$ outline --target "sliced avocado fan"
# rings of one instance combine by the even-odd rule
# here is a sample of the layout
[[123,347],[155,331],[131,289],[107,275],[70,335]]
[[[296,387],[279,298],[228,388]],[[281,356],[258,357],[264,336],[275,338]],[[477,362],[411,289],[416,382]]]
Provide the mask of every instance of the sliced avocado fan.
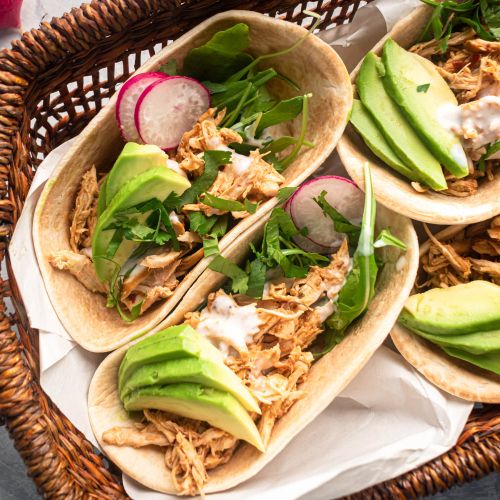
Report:
[[382,59],[385,71],[383,82],[386,91],[399,106],[401,110],[412,125],[414,130],[424,141],[439,161],[458,179],[468,175],[468,165],[467,158],[458,137],[451,131],[442,126],[438,117],[441,106],[448,104],[457,105],[457,101],[452,91],[431,62],[402,48],[393,40],[389,38],[384,45]]
[[198,384],[183,383],[160,386],[151,386],[137,390],[125,397],[124,402],[125,410],[130,411],[149,409],[157,409],[192,419],[205,421],[217,428],[224,430],[239,439],[246,441],[261,451],[265,451],[265,447],[259,432],[252,419],[242,405],[231,394],[209,387]]
[[448,187],[440,164],[414,130],[395,102],[391,98],[385,88],[379,73],[385,71],[380,60],[375,54],[370,52],[365,57],[356,80],[356,86],[360,97],[363,104],[369,112],[391,148],[401,160],[403,164],[415,172],[416,176],[420,177],[425,184],[435,190],[442,190]]
[[414,171],[403,163],[394,151],[378,128],[376,123],[360,100],[354,99],[351,114],[350,121],[361,136],[368,147],[375,155],[398,172],[407,178],[413,181],[422,182],[421,177]]
[[[150,169],[134,177],[124,184],[98,219],[94,232],[92,244],[92,250],[94,266],[98,278],[104,282],[110,282],[114,276],[131,256],[140,243],[130,240],[122,239],[114,253],[110,255],[108,250],[116,231],[115,229],[110,229],[111,225],[116,222],[116,214],[153,199],[165,200],[172,191],[180,195],[191,186],[189,181],[177,173],[164,166]],[[139,222],[144,223],[149,216],[151,212],[146,212],[136,217]],[[106,191],[111,187],[108,179]]]

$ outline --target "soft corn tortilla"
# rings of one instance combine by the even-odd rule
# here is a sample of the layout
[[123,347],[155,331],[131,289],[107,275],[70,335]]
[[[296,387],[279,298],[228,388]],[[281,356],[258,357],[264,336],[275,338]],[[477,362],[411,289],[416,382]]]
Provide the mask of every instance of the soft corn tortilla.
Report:
[[[204,491],[208,493],[225,490],[235,486],[253,476],[286,446],[292,438],[321,413],[362,368],[381,344],[393,325],[413,285],[418,265],[418,243],[411,221],[378,205],[377,226],[382,227],[390,226],[392,232],[406,243],[408,250],[404,253],[394,248],[383,248],[383,256],[386,263],[377,280],[377,292],[365,315],[348,329],[346,338],[329,353],[313,365],[305,382],[301,387],[307,392],[307,396],[294,404],[288,413],[279,420],[274,428],[267,451],[262,454],[246,443],[242,443],[228,463],[209,472],[209,480]],[[88,401],[90,421],[95,435],[106,455],[127,474],[146,486],[162,492],[176,494],[170,472],[165,466],[164,455],[160,448],[151,447],[140,449],[107,445],[102,440],[102,433],[115,426],[126,426],[132,424],[120,401],[117,388],[118,368],[128,346],[109,355],[98,368],[91,382]],[[206,270],[180,303],[173,315],[155,330],[181,322],[185,313],[196,309],[206,298],[208,293],[219,288],[224,278],[210,270]],[[226,257],[239,262],[243,261],[250,242],[257,241],[262,234],[266,218],[258,223],[253,230],[246,233],[236,240],[225,252]]]
[[[338,144],[338,153],[349,174],[358,185],[363,186],[363,164],[368,161],[371,166],[374,190],[377,194],[377,200],[392,210],[416,220],[436,224],[453,224],[472,223],[487,219],[500,212],[500,172],[495,173],[495,179],[481,184],[476,194],[463,198],[444,195],[431,190],[425,193],[419,193],[412,188],[409,180],[400,175],[373,154],[364,143],[359,135],[350,124]],[[408,48],[416,42],[427,22],[432,11],[431,7],[424,5],[416,9],[407,17],[396,24],[391,32],[371,49],[377,54],[381,54],[383,45],[387,38],[391,37],[403,47]],[[354,85],[361,63],[351,72],[351,80]]]
[[[391,337],[395,345],[404,358],[427,379],[442,390],[466,400],[484,403],[500,403],[500,376],[448,355],[436,345],[420,337],[401,325],[396,324],[391,331]],[[436,234],[437,239],[444,239],[452,237],[464,229],[466,225],[451,226]],[[421,246],[420,257],[427,253],[430,244],[428,240]]]
[[[48,258],[54,251],[69,249],[69,218],[82,176],[93,164],[99,169],[111,166],[124,144],[120,137],[115,118],[116,94],[107,106],[95,117],[60,163],[54,176],[48,183],[42,194],[35,213],[34,224],[34,243],[39,265],[49,297],[63,325],[74,340],[87,350],[97,352],[111,351],[148,331],[166,317],[208,265],[205,259],[198,263],[186,276],[170,298],[157,304],[130,325],[122,321],[115,310],[105,308],[105,296],[90,292],[68,272],[56,270],[48,263]],[[271,65],[297,83],[303,91],[312,93],[307,138],[315,144],[315,148],[306,150],[290,165],[285,174],[285,185],[299,185],[321,165],[334,148],[344,129],[352,103],[352,89],[347,71],[336,52],[315,36],[309,36],[297,49],[286,55],[265,62],[261,66]],[[229,11],[210,18],[164,49],[141,67],[140,72],[155,70],[169,60],[182,61],[189,49],[202,45],[216,32],[240,22],[250,25],[251,51],[255,56],[288,47],[306,34],[305,28],[249,11]],[[255,214],[244,219],[221,240],[219,246],[222,251],[240,234],[253,225],[276,205],[277,199],[272,199],[261,205]],[[277,78],[270,87],[273,93],[287,98],[298,94]],[[281,131],[288,135],[299,136],[301,121],[300,116],[291,123],[284,124]]]

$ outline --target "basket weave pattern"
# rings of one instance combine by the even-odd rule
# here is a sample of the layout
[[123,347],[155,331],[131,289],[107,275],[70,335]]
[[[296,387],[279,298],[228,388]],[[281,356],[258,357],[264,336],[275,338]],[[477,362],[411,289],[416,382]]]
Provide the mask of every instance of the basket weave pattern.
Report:
[[[263,0],[186,0],[101,0],[88,4],[23,35],[22,39],[13,43],[13,48],[0,53],[0,259],[6,256],[9,279],[0,281],[0,417],[6,426],[40,493],[47,497],[78,498],[126,498],[116,472],[48,398],[39,385],[38,332],[30,328],[9,264],[7,248],[37,166],[53,148],[78,134],[102,107],[120,84],[150,56],[204,19],[218,12],[234,8],[254,10],[306,25],[312,21],[304,11],[308,2]],[[498,406],[490,406],[474,411],[456,447],[448,453],[416,470],[353,496],[350,498],[409,498],[441,491],[455,484],[479,478],[494,470],[500,471],[500,420]],[[351,21],[361,0],[320,0],[314,9],[324,17],[320,29]],[[7,302],[14,302],[15,313],[7,311]]]

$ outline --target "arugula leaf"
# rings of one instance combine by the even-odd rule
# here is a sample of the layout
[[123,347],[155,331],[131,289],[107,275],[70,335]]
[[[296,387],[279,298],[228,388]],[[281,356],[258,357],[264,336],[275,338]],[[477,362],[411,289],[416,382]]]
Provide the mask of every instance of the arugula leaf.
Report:
[[203,243],[204,257],[208,257],[212,255],[219,254],[220,252],[218,245],[218,241],[217,238],[203,238]]
[[260,298],[262,297],[266,279],[267,266],[258,257],[249,263],[248,287],[246,293],[249,296],[255,298]]
[[279,203],[283,203],[287,201],[295,192],[298,188],[299,187],[288,186],[279,189],[277,197],[279,202]]
[[490,32],[496,39],[500,38],[500,1],[480,0],[480,8],[483,19]]
[[205,164],[203,173],[192,183],[191,187],[186,190],[180,198],[179,206],[183,206],[187,204],[194,203],[200,195],[206,192],[212,185],[217,177],[220,166],[231,163],[231,152],[215,150],[211,150],[209,151],[205,151],[203,157]]
[[162,72],[170,76],[175,76],[178,74],[177,69],[177,64],[176,60],[171,60],[159,67],[159,72]]
[[225,275],[231,280],[233,293],[245,294],[248,288],[248,277],[244,270],[234,263],[219,254],[212,261],[207,268]]
[[313,200],[319,205],[322,210],[324,215],[328,217],[332,220],[335,231],[348,235],[350,245],[357,245],[360,233],[360,227],[353,224],[341,214],[332,206],[328,202],[325,197],[327,193],[326,191],[322,191],[318,197]]
[[215,33],[211,39],[203,45],[190,50],[184,61],[183,73],[188,76],[201,80],[210,80],[214,82],[225,82],[229,77],[250,64],[253,60],[251,55],[244,52],[249,46],[249,27],[243,23],[238,23],[228,29]]
[[366,162],[364,166],[365,186],[365,202],[359,242],[353,258],[353,267],[347,279],[338,296],[337,307],[334,313],[326,322],[328,327],[342,334],[351,323],[365,311],[375,292],[375,283],[378,271],[375,259],[373,246],[376,206],[373,191],[369,166]]
[[302,112],[304,96],[298,96],[290,99],[280,101],[273,107],[270,110],[263,113],[256,131],[255,136],[258,138],[264,129],[283,122],[292,120]]
[[244,203],[234,200],[230,200],[219,197],[206,193],[200,200],[202,203],[215,209],[230,212],[235,212],[246,211],[251,214],[255,213],[258,207],[259,203],[253,203],[245,199]]
[[405,243],[391,233],[389,228],[384,228],[380,233],[377,238],[373,244],[374,248],[380,248],[388,246],[393,246],[404,250],[408,249]]

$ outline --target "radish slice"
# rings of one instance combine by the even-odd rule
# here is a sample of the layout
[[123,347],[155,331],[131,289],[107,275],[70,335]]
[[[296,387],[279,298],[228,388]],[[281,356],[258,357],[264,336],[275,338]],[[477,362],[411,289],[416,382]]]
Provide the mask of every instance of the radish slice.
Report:
[[149,144],[154,144],[164,149],[171,149],[177,147],[182,136],[185,132],[191,130],[199,118],[210,107],[210,95],[208,89],[195,79],[181,76],[176,76],[154,82],[145,89],[138,100],[135,111],[135,124],[144,143]]
[[294,237],[295,242],[305,250],[324,254],[333,252],[339,247],[346,235],[337,233],[330,218],[324,215],[320,207],[314,200],[320,195],[322,191],[326,191],[326,201],[353,224],[359,225],[362,219],[364,203],[364,193],[349,179],[337,176],[323,176],[312,179],[301,186],[286,203],[285,208],[295,224],[299,229],[307,226],[308,232],[307,237],[301,236]]
[[140,142],[140,136],[135,124],[134,115],[137,102],[143,91],[152,83],[169,77],[166,74],[158,72],[147,72],[135,75],[126,81],[119,91],[116,106],[116,117],[120,130],[122,136],[125,141],[132,142]]

